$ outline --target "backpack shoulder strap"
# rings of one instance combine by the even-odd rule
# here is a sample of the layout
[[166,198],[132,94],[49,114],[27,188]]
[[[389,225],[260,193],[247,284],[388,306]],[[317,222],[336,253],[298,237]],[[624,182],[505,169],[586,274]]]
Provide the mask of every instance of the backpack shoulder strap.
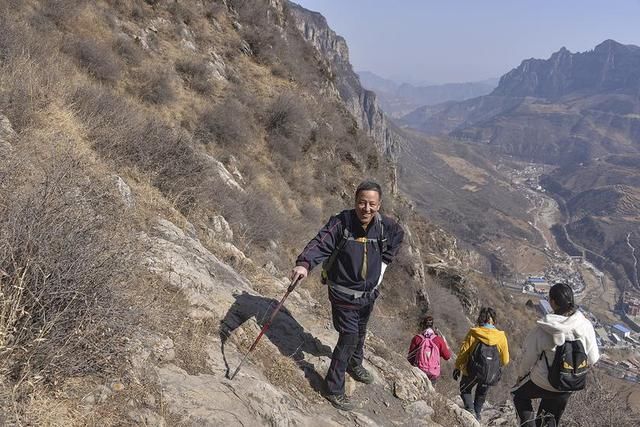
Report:
[[331,269],[339,252],[343,249],[346,243],[351,236],[350,225],[350,214],[343,211],[336,216],[342,225],[342,233],[340,239],[337,243],[333,251],[329,257],[324,264],[323,269],[325,272]]
[[375,216],[379,231],[378,243],[380,248],[381,253],[385,252],[387,248],[387,239],[385,234],[385,230],[384,223],[382,215],[378,212],[376,212],[376,216]]

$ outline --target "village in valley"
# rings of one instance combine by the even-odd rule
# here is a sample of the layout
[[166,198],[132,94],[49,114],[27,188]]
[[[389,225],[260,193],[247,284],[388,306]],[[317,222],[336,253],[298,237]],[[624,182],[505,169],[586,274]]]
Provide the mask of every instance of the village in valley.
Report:
[[[618,294],[608,313],[603,314],[601,297],[606,293],[605,274],[583,256],[572,256],[563,252],[551,242],[552,238],[546,237],[544,251],[549,262],[543,271],[536,271],[516,273],[510,280],[501,282],[503,286],[513,292],[524,294],[532,297],[526,302],[530,307],[534,306],[541,316],[553,312],[547,298],[550,287],[557,282],[567,282],[573,289],[581,311],[594,323],[598,345],[602,356],[597,365],[611,376],[635,383],[640,383],[640,299],[636,292],[613,290],[609,289],[610,294]],[[541,207],[554,202],[539,183],[539,178],[544,171],[544,166],[530,164],[520,169],[511,171],[511,184],[521,188],[533,206]],[[593,285],[602,289],[601,293],[590,293],[588,287]],[[544,237],[547,233],[538,224],[531,224],[537,228]],[[590,280],[585,279],[583,272],[588,272]],[[609,285],[614,284],[613,280],[609,280]],[[592,308],[597,304],[599,309]]]

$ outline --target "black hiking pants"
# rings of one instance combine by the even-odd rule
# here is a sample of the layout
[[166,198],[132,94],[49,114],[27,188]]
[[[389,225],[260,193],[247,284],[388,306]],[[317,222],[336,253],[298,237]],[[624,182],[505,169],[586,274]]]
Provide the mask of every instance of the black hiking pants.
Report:
[[[558,426],[559,422],[568,402],[571,392],[556,392],[545,390],[529,380],[517,389],[513,394],[514,405],[520,421],[520,426],[528,427],[553,426]],[[534,418],[532,399],[538,399],[539,397],[541,400],[537,413]]]
[[333,395],[340,395],[345,393],[345,374],[348,369],[361,365],[363,360],[363,352],[367,325],[374,306],[374,302],[364,307],[357,307],[342,305],[336,303],[332,303],[332,318],[334,327],[339,334],[339,339],[334,349],[330,366],[325,378],[327,389],[327,393]]
[[[460,382],[460,393],[466,410],[479,415],[485,402],[488,393],[489,385],[485,384],[477,384],[475,378],[463,375]],[[474,385],[476,387],[475,392],[475,397],[472,399],[472,393]]]

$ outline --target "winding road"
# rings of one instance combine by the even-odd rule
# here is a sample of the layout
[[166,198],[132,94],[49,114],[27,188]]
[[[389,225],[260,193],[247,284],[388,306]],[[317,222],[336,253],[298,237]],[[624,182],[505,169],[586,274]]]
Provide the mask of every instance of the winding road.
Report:
[[635,247],[631,244],[630,239],[631,233],[630,231],[627,235],[626,240],[627,244],[631,249],[634,262],[633,267],[634,265],[634,284],[637,289],[638,287],[638,278],[637,263],[637,259],[635,255]]

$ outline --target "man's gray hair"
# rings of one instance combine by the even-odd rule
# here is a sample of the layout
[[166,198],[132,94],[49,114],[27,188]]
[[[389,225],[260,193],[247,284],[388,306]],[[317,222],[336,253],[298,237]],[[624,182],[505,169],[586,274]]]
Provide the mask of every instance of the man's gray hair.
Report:
[[357,197],[361,191],[374,191],[378,192],[381,200],[382,198],[382,190],[380,185],[374,181],[370,180],[365,180],[360,183],[357,188],[355,193],[355,197]]

